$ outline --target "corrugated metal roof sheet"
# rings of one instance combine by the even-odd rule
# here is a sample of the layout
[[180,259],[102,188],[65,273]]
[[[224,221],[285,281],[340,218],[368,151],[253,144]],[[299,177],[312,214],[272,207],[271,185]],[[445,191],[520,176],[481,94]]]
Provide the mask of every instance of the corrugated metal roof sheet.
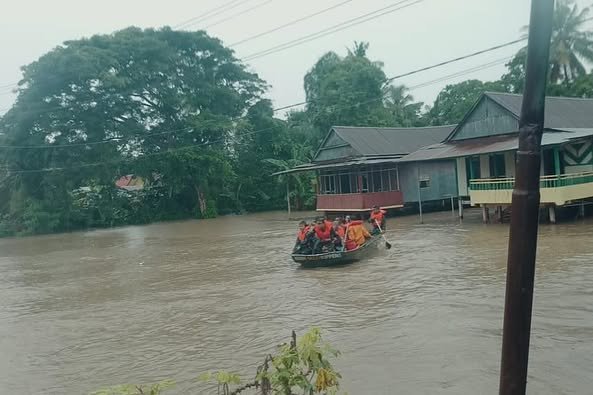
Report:
[[[546,97],[544,124],[545,128],[587,128],[593,126],[593,99],[562,97]],[[487,92],[484,94],[516,116],[519,119],[523,96],[515,94]]]
[[[397,162],[403,162],[422,161],[444,159],[508,151],[513,151],[518,149],[518,137],[516,133],[512,135],[490,136],[490,137],[462,140],[436,144],[423,148],[401,158]],[[561,128],[563,129],[546,130],[542,139],[542,146],[551,146],[564,144],[574,140],[593,136],[593,128]]]
[[456,125],[450,125],[446,126],[423,127],[417,128],[388,128],[334,126],[332,129],[345,141],[363,156],[390,155],[404,155],[415,151],[422,147],[443,141],[451,132]]
[[358,158],[354,158],[347,161],[327,164],[320,164],[310,163],[302,165],[297,166],[294,168],[274,173],[272,175],[277,175],[300,172],[311,171],[315,170],[335,168],[355,166],[378,164],[389,163],[396,163],[400,157],[398,156],[391,156],[393,157],[369,158],[364,157]]

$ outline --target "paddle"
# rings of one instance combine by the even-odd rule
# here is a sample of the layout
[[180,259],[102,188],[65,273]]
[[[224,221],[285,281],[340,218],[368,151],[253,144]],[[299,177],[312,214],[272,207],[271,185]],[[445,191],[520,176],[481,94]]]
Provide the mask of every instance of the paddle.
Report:
[[392,245],[385,237],[382,230],[380,225],[376,219],[375,222],[375,223],[380,231],[381,236],[383,239],[384,240],[386,249],[390,249],[392,246]]

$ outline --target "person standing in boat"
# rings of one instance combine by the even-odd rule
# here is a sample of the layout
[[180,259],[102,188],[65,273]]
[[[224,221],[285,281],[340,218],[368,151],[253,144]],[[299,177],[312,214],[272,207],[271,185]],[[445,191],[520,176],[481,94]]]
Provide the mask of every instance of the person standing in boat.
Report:
[[386,211],[381,209],[379,206],[375,205],[372,210],[369,220],[373,227],[372,234],[375,235],[382,233],[386,228],[386,224],[385,219]]
[[346,232],[346,246],[347,250],[352,250],[357,248],[364,244],[366,241],[372,237],[369,232],[363,224],[357,217],[353,216],[351,221],[348,226]]
[[297,235],[297,239],[295,245],[293,249],[293,253],[298,254],[302,254],[306,255],[311,254],[312,250],[312,242],[313,235],[311,226],[308,225],[306,221],[299,221],[299,229]]

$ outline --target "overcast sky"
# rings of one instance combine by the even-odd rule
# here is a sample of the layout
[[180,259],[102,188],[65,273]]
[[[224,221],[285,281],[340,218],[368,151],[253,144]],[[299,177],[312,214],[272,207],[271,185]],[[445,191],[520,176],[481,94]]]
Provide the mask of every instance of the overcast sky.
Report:
[[[528,23],[530,0],[421,0],[417,3],[370,21],[295,47],[248,62],[250,67],[272,86],[268,94],[277,108],[304,100],[303,76],[321,55],[331,50],[343,55],[354,40],[370,42],[369,58],[383,62],[388,77],[519,38],[521,27]],[[4,113],[14,100],[14,95],[1,86],[16,83],[21,77],[20,66],[27,64],[66,40],[113,32],[131,25],[145,27],[174,26],[224,4],[230,0],[104,0],[100,1],[70,0],[4,0],[0,20],[0,114]],[[205,28],[211,34],[230,44],[339,3],[345,0],[248,0],[239,2],[240,6],[192,25],[188,29]],[[333,10],[276,32],[234,47],[239,58],[321,30],[398,2],[394,0],[353,0]],[[452,74],[511,57],[522,44],[519,44],[402,79],[398,81],[410,87],[441,79]],[[413,89],[412,93],[416,99],[430,104],[445,85],[471,78],[486,80],[497,78],[506,70],[501,62],[493,66]],[[211,27],[206,27],[259,4],[257,9]]]

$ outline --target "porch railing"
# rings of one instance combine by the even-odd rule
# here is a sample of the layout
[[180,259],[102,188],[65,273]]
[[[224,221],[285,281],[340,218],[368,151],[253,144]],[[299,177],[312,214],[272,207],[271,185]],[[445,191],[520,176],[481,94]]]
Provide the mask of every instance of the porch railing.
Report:
[[[577,173],[543,176],[540,179],[540,188],[556,188],[589,183],[593,183],[593,172],[583,172]],[[504,190],[511,190],[514,188],[515,178],[499,178],[477,179],[470,180],[470,190],[475,191]]]

